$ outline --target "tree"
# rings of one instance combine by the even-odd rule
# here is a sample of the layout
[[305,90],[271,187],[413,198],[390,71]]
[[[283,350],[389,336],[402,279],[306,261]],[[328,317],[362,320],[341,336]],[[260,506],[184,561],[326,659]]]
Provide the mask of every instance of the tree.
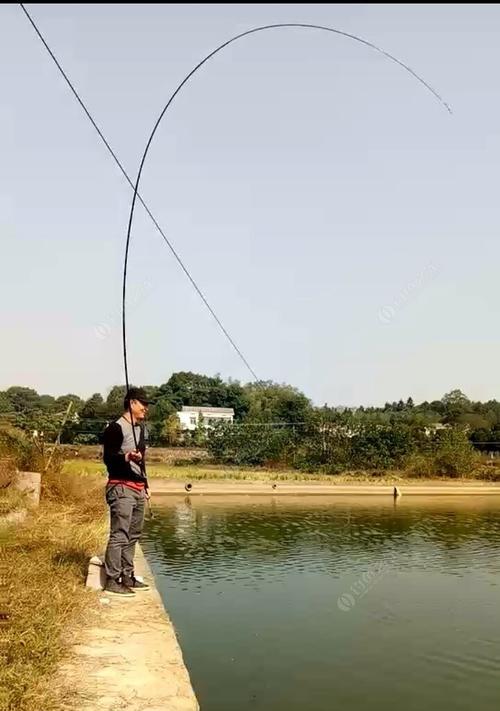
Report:
[[439,415],[443,415],[445,411],[445,407],[444,403],[440,400],[435,400],[437,401],[432,401],[429,405],[430,410],[439,414]]
[[437,473],[443,475],[457,477],[466,475],[470,473],[477,461],[477,456],[465,432],[459,428],[450,428],[437,433],[434,444],[435,448],[434,465]]
[[80,414],[82,418],[89,419],[95,419],[100,417],[103,413],[103,408],[104,402],[101,393],[94,393],[84,404],[81,410]]
[[209,429],[207,446],[214,460],[221,463],[243,466],[256,466],[280,463],[285,463],[286,453],[293,439],[294,435],[290,428],[277,428],[264,425],[252,427],[242,425],[219,422]]
[[177,446],[180,442],[182,431],[179,419],[177,415],[173,413],[166,418],[163,424],[160,435],[162,442],[169,446]]
[[209,432],[205,426],[201,417],[199,417],[195,429],[189,432],[189,434],[186,439],[187,443],[195,447],[202,447],[206,446],[209,434]]
[[183,405],[202,406],[211,406],[210,395],[222,381],[218,378],[211,378],[207,376],[190,372],[178,372],[173,374],[167,382],[159,388],[159,396],[166,396],[177,410],[181,409]]
[[470,439],[476,449],[480,451],[498,451],[499,445],[495,444],[495,440],[492,434],[492,430],[483,428],[476,429],[471,435]]
[[15,411],[13,404],[11,400],[8,396],[6,392],[0,392],[0,414],[9,413],[14,413]]
[[455,405],[459,404],[464,407],[467,407],[471,405],[469,398],[459,389],[455,389],[446,394],[442,397],[442,401],[445,406]]
[[470,401],[459,389],[456,389],[443,396],[442,401],[444,408],[444,421],[447,423],[453,423],[458,422],[459,416],[471,411],[472,405]]
[[124,399],[126,391],[126,386],[113,386],[108,394],[104,407],[104,411],[103,415],[107,418],[117,418],[122,414],[124,407]]
[[360,425],[352,438],[351,447],[351,462],[355,467],[363,469],[382,469],[401,465],[406,457],[416,450],[416,433],[414,429],[403,423],[399,423],[395,420],[388,425],[372,423],[365,423]]
[[457,416],[456,419],[457,424],[463,425],[470,430],[481,429],[486,429],[489,427],[489,423],[487,419],[478,414],[472,413],[465,413]]
[[56,401],[54,397],[45,393],[44,395],[40,395],[39,400],[39,406],[41,410],[48,411],[52,411],[56,409]]
[[56,399],[55,404],[58,410],[62,411],[66,409],[71,402],[72,404],[72,413],[78,412],[83,407],[84,401],[78,396],[74,394],[68,394],[59,397]]
[[198,406],[229,407],[234,408],[236,419],[243,417],[248,409],[248,403],[244,389],[237,380],[225,382],[217,375],[212,377],[190,372],[178,372],[173,374],[167,382],[158,388],[158,399],[169,401],[175,410],[179,410],[184,406]]
[[13,386],[8,389],[5,394],[11,403],[14,410],[18,412],[28,412],[36,409],[39,405],[39,395],[34,389],[18,386]]
[[247,420],[266,422],[278,422],[295,423],[307,421],[312,413],[312,405],[306,396],[297,389],[285,384],[278,384],[269,382],[264,384],[251,384],[246,386],[249,403],[249,407],[247,415]]

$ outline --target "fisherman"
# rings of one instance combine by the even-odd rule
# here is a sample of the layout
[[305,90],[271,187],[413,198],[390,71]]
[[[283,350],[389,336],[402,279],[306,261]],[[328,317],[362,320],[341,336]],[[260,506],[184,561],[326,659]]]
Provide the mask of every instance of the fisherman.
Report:
[[146,432],[144,423],[149,403],[146,392],[142,388],[130,387],[124,399],[124,412],[118,420],[109,424],[103,433],[103,457],[108,473],[108,480],[106,488],[106,500],[110,510],[110,533],[105,555],[106,584],[104,589],[107,593],[131,597],[135,595],[135,591],[149,589],[148,585],[134,576],[134,558],[135,546],[141,535],[144,521],[145,501],[149,495],[145,467]]

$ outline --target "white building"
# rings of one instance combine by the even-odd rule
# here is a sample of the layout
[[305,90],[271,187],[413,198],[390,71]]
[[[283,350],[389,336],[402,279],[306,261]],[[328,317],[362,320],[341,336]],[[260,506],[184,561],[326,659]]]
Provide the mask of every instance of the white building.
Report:
[[234,410],[231,408],[205,407],[183,406],[181,411],[176,412],[182,429],[191,431],[195,430],[197,426],[201,424],[207,428],[212,424],[221,421],[232,423],[234,418]]

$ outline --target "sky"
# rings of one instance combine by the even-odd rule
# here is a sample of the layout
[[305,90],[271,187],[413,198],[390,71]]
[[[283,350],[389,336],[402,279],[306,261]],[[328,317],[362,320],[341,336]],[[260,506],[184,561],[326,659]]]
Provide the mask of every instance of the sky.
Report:
[[[278,22],[318,23],[361,36],[402,60],[434,87],[454,109],[452,115],[404,69],[369,48],[342,36],[310,30],[285,29],[259,33],[233,43],[202,68],[180,92],[159,128],[144,167],[140,191],[217,314],[260,379],[291,383],[320,405],[378,404],[411,396],[415,401],[432,400],[457,387],[474,399],[500,398],[498,311],[500,124],[500,5],[360,4],[183,5],[27,4],[28,9],[130,175],[135,177],[148,136],[170,94],[200,59],[230,37],[254,26]],[[17,384],[55,395],[71,392],[87,397],[124,381],[120,316],[123,258],[132,193],[17,4],[0,6],[0,147],[1,351],[0,390]],[[132,230],[128,290],[128,336],[130,381],[161,385],[174,371],[189,370],[248,382],[252,377],[214,321],[143,210],[138,207]]]

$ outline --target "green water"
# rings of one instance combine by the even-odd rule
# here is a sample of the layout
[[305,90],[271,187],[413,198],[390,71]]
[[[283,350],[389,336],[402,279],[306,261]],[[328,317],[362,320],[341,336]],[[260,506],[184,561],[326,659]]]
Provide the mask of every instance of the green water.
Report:
[[399,503],[338,500],[249,499],[241,501],[165,497],[165,505],[156,508],[156,519],[147,524],[143,545],[167,608],[172,617],[202,711],[387,711],[392,708],[407,711],[461,710],[490,711],[500,709],[500,497],[422,501],[407,497]]

